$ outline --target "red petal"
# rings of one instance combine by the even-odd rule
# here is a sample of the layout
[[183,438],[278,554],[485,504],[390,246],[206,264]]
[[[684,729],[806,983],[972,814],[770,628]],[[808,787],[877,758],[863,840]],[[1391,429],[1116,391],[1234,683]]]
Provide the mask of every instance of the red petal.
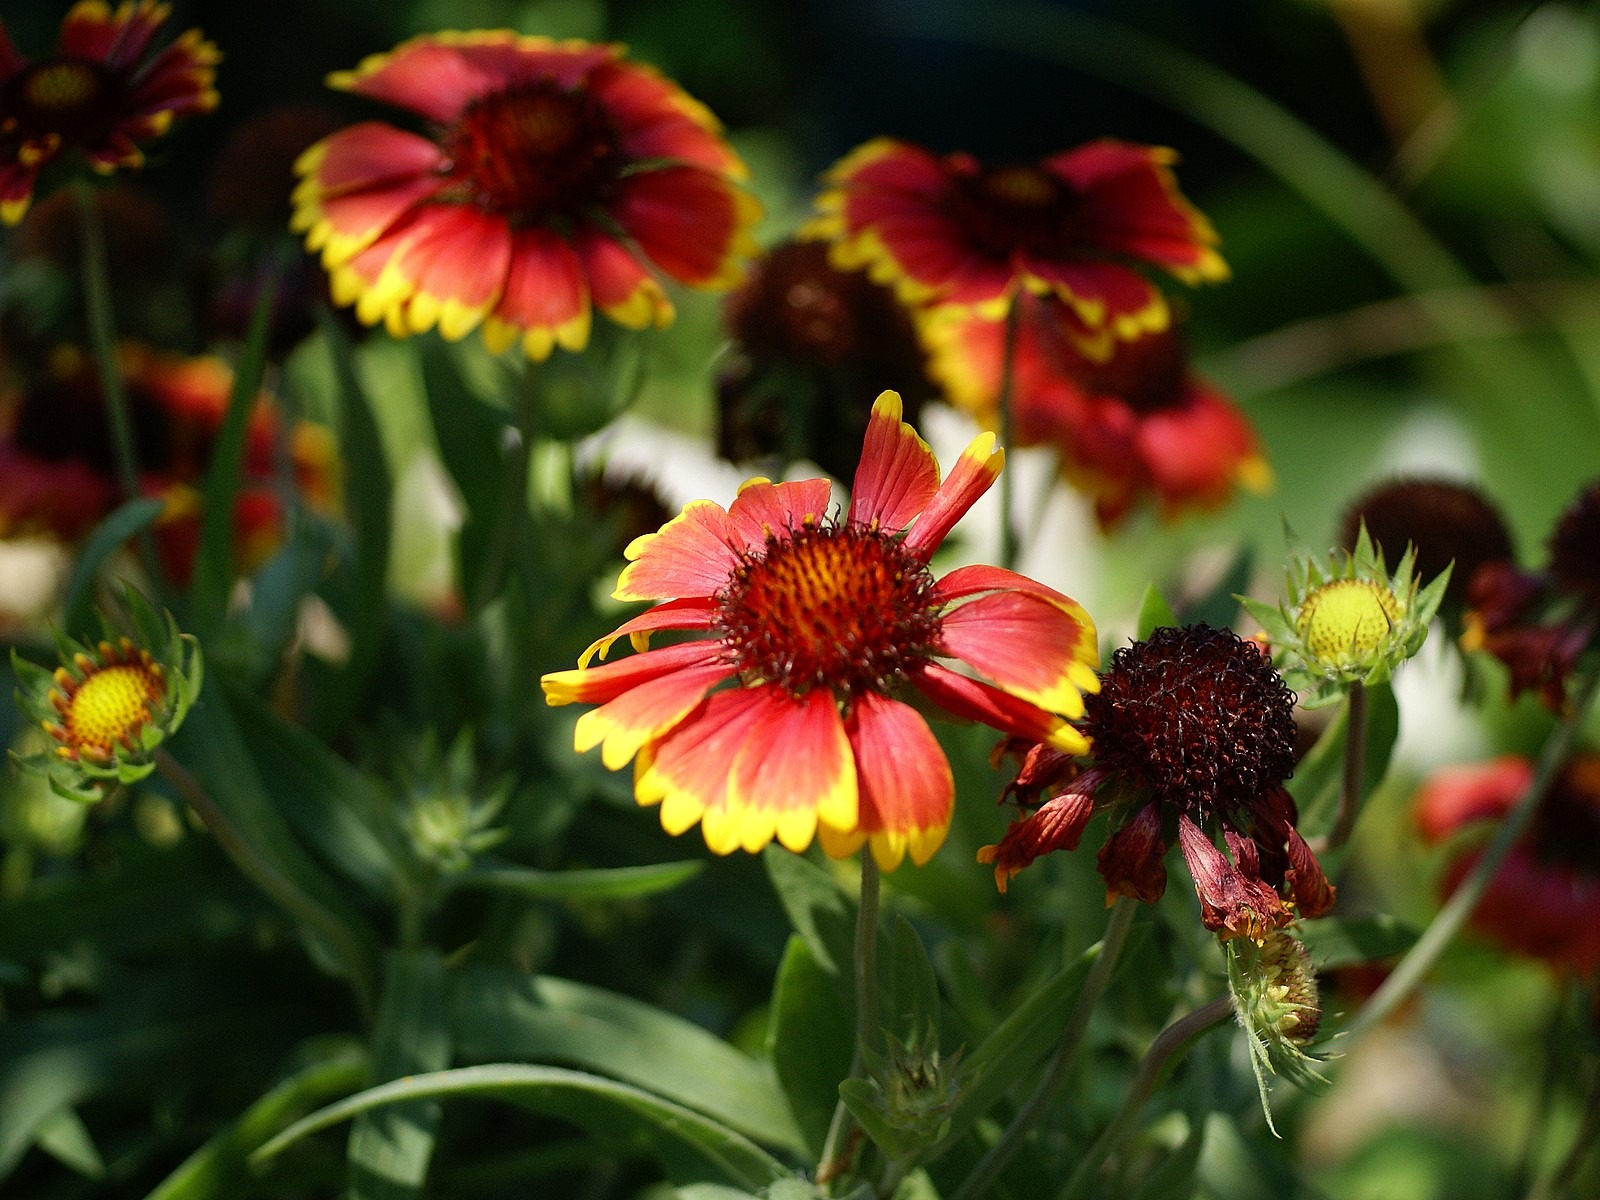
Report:
[[1098,868],[1108,887],[1108,897],[1126,895],[1153,904],[1164,892],[1167,877],[1163,862],[1166,847],[1161,835],[1161,815],[1159,804],[1147,803],[1125,824],[1110,836],[1098,855]]
[[697,666],[679,667],[668,674],[647,681],[580,717],[575,730],[575,749],[579,754],[601,745],[603,765],[615,771],[626,765],[647,742],[660,738],[691,713],[711,689],[734,674],[733,666],[719,661]]
[[415,235],[393,260],[393,266],[411,279],[413,289],[405,304],[405,323],[410,333],[423,333],[437,325],[443,338],[456,341],[474,329],[499,298],[507,277],[511,251],[511,232],[505,220],[468,205],[433,204],[420,211]]
[[345,128],[319,141],[303,152],[296,165],[297,172],[305,178],[300,187],[314,186],[320,195],[328,196],[366,189],[433,174],[443,158],[439,147],[428,139],[381,122],[367,121]]
[[573,247],[553,231],[531,227],[513,229],[509,266],[503,292],[494,310],[485,320],[484,338],[494,352],[506,349],[520,334],[526,354],[542,361],[556,344],[576,353],[587,345],[591,326],[588,289],[584,267]]
[[693,641],[636,654],[613,663],[546,674],[540,680],[548,705],[556,706],[572,703],[607,703],[642,684],[681,670],[720,663],[722,652],[720,644],[713,641]]
[[1087,662],[1095,653],[1093,627],[1046,599],[1008,590],[978,597],[942,614],[939,654],[964,661],[1010,693],[1073,720],[1083,715],[1083,685],[1096,679]]
[[998,844],[980,848],[976,861],[994,864],[996,887],[1004,893],[1011,878],[1042,855],[1057,850],[1071,851],[1076,849],[1094,808],[1094,797],[1090,791],[1069,790],[1049,800],[1030,816],[1022,820],[1012,822]]
[[599,66],[588,79],[588,88],[604,108],[618,134],[622,149],[632,159],[667,159],[698,165],[714,172],[738,178],[743,178],[745,166],[721,137],[721,125],[705,107],[648,65],[616,60]]
[[819,824],[841,830],[855,829],[858,818],[858,786],[854,760],[834,698],[824,689],[815,689],[797,700],[775,686],[753,689],[762,699],[759,719],[736,756],[728,779],[726,808],[720,812],[709,808],[701,823],[710,849],[723,854],[737,845],[753,853],[776,837],[786,848],[799,852],[809,845]]
[[955,467],[940,486],[907,535],[905,546],[925,559],[931,557],[957,522],[997,479],[1004,462],[1004,451],[997,448],[995,434],[985,433],[975,438],[960,457]]
[[1088,743],[1081,733],[1057,716],[988,684],[958,674],[936,663],[928,663],[911,676],[911,683],[933,702],[957,717],[980,721],[998,730],[1036,742],[1042,742],[1068,753],[1079,754],[1087,752]]
[[742,561],[734,548],[741,543],[726,512],[712,501],[694,501],[656,533],[640,536],[626,548],[625,555],[631,561],[621,574],[614,596],[620,600],[661,600],[714,596],[724,589]]
[[671,277],[686,284],[705,287],[730,286],[741,274],[740,260],[751,249],[741,238],[760,211],[737,185],[701,168],[685,166],[642,171],[625,177],[607,210],[649,260]]
[[922,717],[905,704],[868,692],[855,700],[844,726],[854,753],[859,787],[859,820],[855,831],[844,838],[833,838],[824,826],[823,847],[835,858],[854,852],[864,837],[869,838],[874,858],[883,870],[894,870],[908,851],[915,865],[924,865],[943,843],[950,822],[954,798],[954,780],[942,748]]
[[1259,940],[1266,932],[1288,923],[1294,916],[1273,889],[1261,880],[1249,878],[1233,865],[1186,814],[1178,816],[1180,846],[1195,884],[1205,926],[1225,938],[1243,936]]
[[715,622],[717,608],[708,598],[696,598],[664,602],[625,622],[611,633],[591,644],[579,658],[579,668],[585,667],[597,655],[603,660],[618,637],[629,636],[636,651],[647,649],[649,633],[662,630],[708,630]]
[[634,256],[611,236],[598,230],[585,227],[576,232],[573,245],[581,260],[595,306],[612,319],[628,328],[665,327],[673,319],[673,308],[660,285]]
[[903,409],[899,394],[885,390],[874,403],[853,485],[848,520],[851,525],[875,525],[893,532],[904,528],[921,513],[939,490],[939,467],[929,446],[902,417]]
[[743,485],[728,511],[734,535],[744,550],[750,553],[764,550],[769,536],[784,538],[807,523],[816,523],[825,516],[831,503],[831,485],[825,478],[774,484],[764,479],[757,479]]
[[1416,818],[1424,839],[1438,841],[1464,825],[1505,815],[1526,792],[1533,779],[1533,764],[1524,758],[1508,755],[1483,763],[1441,768],[1429,776],[1416,797]]
[[[639,804],[661,804],[661,826],[671,835],[681,834],[709,813],[719,814],[712,820],[725,828],[728,784],[734,761],[766,714],[769,687],[735,688],[714,693],[696,715],[679,724],[660,740],[646,745],[635,759],[635,793]],[[709,834],[706,841],[719,853],[730,853],[739,843],[719,840],[713,845]]]

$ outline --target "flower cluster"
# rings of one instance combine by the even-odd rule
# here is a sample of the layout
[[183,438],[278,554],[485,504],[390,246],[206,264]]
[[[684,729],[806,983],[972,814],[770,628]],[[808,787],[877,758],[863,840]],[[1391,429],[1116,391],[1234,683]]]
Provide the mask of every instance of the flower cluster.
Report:
[[137,639],[112,635],[92,646],[58,635],[60,665],[51,672],[12,653],[12,667],[19,684],[18,701],[25,715],[43,729],[55,745],[48,751],[27,757],[12,754],[19,766],[47,777],[54,791],[67,798],[87,802],[99,800],[117,785],[137,782],[155,770],[155,751],[182,723],[202,684],[200,650],[195,638],[180,633],[170,614],[158,616],[141,595],[130,590],[127,594]]
[[1548,542],[1548,565],[1540,571],[1523,571],[1508,559],[1487,562],[1473,574],[1466,593],[1467,613],[1461,641],[1465,650],[1487,650],[1508,666],[1512,695],[1534,690],[1549,709],[1559,711],[1566,706],[1568,680],[1582,656],[1592,647],[1600,630],[1600,480],[1588,483],[1560,516]]
[[[900,398],[887,392],[874,404],[848,511],[833,514],[828,481],[749,482],[727,510],[709,501],[694,502],[665,527],[631,544],[616,598],[659,602],[589,648],[577,669],[543,677],[548,703],[597,703],[576,725],[577,751],[601,747],[603,762],[615,770],[634,758],[638,802],[659,805],[663,828],[676,835],[698,823],[713,852],[755,851],[774,840],[799,851],[818,838],[828,854],[843,858],[868,841],[879,864],[890,870],[908,854],[920,865],[938,849],[949,825],[954,787],[949,765],[925,720],[905,697],[1071,753],[1085,749],[1084,737],[1062,718],[1082,715],[1084,694],[1095,689],[1095,627],[1079,604],[1052,589],[1003,569],[969,565],[936,579],[927,563],[956,522],[996,479],[1004,457],[987,433],[975,439],[943,482],[933,453],[902,417]],[[609,665],[585,665],[626,634],[642,652]],[[647,651],[648,636],[664,629],[698,632],[703,638]],[[951,671],[940,658],[959,660],[992,682]]]
[[144,160],[139,144],[163,134],[177,118],[213,110],[219,98],[212,86],[220,53],[193,29],[153,56],[150,51],[171,9],[156,0],[125,0],[114,10],[103,0],[78,0],[63,21],[56,55],[34,62],[19,53],[0,22],[0,184],[0,220],[15,225],[29,207],[40,171],[70,148],[78,150],[94,170],[103,173],[141,166]]
[[1124,894],[1152,903],[1165,892],[1165,852],[1175,838],[1193,877],[1205,925],[1226,939],[1241,936],[1257,940],[1298,916],[1318,916],[1331,906],[1335,892],[1297,828],[1295,804],[1283,786],[1294,767],[1294,696],[1257,646],[1230,632],[1201,625],[1157,629],[1148,639],[1117,650],[1076,725],[1092,745],[1092,760],[1086,766],[1054,747],[1027,746],[1021,770],[1007,793],[1034,812],[1011,824],[1001,841],[980,851],[979,860],[993,864],[998,887],[1046,852],[1075,849],[1095,811],[1110,811],[1116,824],[1097,862],[1111,898]]

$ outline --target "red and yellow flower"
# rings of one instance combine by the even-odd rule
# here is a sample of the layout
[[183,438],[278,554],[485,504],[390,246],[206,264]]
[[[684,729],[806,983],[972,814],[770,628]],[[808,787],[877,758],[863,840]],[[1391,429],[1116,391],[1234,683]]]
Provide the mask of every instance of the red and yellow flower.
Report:
[[[63,347],[54,354],[47,369],[0,405],[8,413],[0,437],[0,535],[47,533],[68,541],[82,536],[109,513],[119,499],[103,397],[90,357],[74,347]],[[198,544],[201,482],[231,397],[232,371],[220,358],[160,354],[131,341],[118,353],[145,495],[164,498],[168,510],[154,531],[167,569],[177,579],[186,579]],[[294,492],[313,507],[329,511],[337,501],[337,463],[331,432],[307,421],[283,431],[279,411],[263,396],[247,425],[243,474],[235,514],[235,541],[242,570],[257,567],[281,541],[284,515],[279,478],[280,444],[284,447]]]
[[[967,566],[935,579],[927,563],[956,522],[996,479],[1004,457],[988,433],[974,440],[943,483],[932,451],[902,418],[899,396],[885,391],[874,406],[848,512],[831,515],[828,481],[749,482],[727,510],[707,500],[693,503],[659,531],[633,542],[615,596],[658,603],[588,648],[577,669],[546,675],[542,682],[549,704],[597,703],[576,725],[577,751],[598,747],[612,770],[635,760],[635,796],[643,805],[659,805],[663,828],[676,835],[697,823],[714,853],[760,849],[774,839],[796,852],[818,839],[828,854],[842,858],[869,841],[878,864],[890,870],[908,854],[920,865],[938,849],[950,822],[954,784],[947,760],[924,718],[902,696],[1072,753],[1086,741],[1065,719],[1082,715],[1084,693],[1094,691],[1097,654],[1093,622],[1075,601],[1041,584],[997,567]],[[586,665],[626,634],[641,652],[612,664]],[[691,631],[704,637],[649,651],[647,638],[659,630]],[[986,680],[952,670],[937,660],[957,659]]]
[[1164,893],[1167,877],[1163,858],[1176,839],[1195,883],[1204,925],[1225,939],[1241,936],[1259,941],[1297,916],[1319,916],[1333,904],[1334,890],[1298,829],[1295,803],[1283,786],[1294,767],[1294,697],[1260,648],[1229,631],[1199,625],[1155,630],[1149,638],[1116,651],[1076,726],[1092,745],[1093,763],[1083,764],[1057,747],[1012,741],[1001,748],[1025,753],[1016,781],[1006,791],[1032,813],[1012,823],[998,844],[981,849],[979,861],[993,864],[998,888],[1044,853],[1075,849],[1095,811],[1110,810],[1116,826],[1099,853],[1098,864],[1111,900],[1122,894],[1152,903]]
[[78,0],[62,22],[57,55],[35,62],[20,55],[0,22],[0,220],[14,225],[28,208],[39,172],[64,152],[76,147],[94,170],[108,174],[120,168],[138,168],[145,161],[138,144],[163,134],[175,119],[213,109],[219,100],[213,84],[220,53],[194,29],[155,55],[148,52],[171,11],[169,5],[150,0],[126,0],[114,10],[103,0]]
[[[1495,872],[1469,923],[1487,938],[1516,953],[1544,960],[1559,970],[1590,978],[1600,969],[1600,754],[1583,750],[1572,757],[1551,784],[1527,828]],[[1533,783],[1534,765],[1519,756],[1507,756],[1487,762],[1440,769],[1425,783],[1416,800],[1416,816],[1425,840],[1438,841],[1474,824],[1498,821],[1514,807]],[[1451,894],[1481,858],[1481,847],[1460,852],[1445,871],[1441,891]]]
[[[1241,487],[1256,494],[1271,488],[1272,475],[1251,425],[1227,397],[1189,372],[1181,336],[1171,328],[1126,343],[1103,337],[1085,327],[1070,308],[1054,298],[1025,297],[1020,301],[1012,367],[1012,431],[1018,445],[1044,445],[1057,450],[1066,479],[1094,500],[1101,528],[1112,529],[1145,497],[1155,498],[1164,519],[1221,506]],[[952,311],[938,310],[924,314],[918,323],[931,354],[930,370],[954,403],[991,428],[998,425],[1005,336],[1004,324]]]
[[1171,150],[1103,138],[1030,164],[986,165],[966,153],[941,156],[902,141],[878,137],[846,155],[827,174],[828,189],[816,201],[822,214],[807,227],[807,236],[830,240],[838,266],[866,270],[882,283],[894,284],[905,303],[961,306],[994,321],[1020,292],[1056,296],[1086,326],[1127,341],[1165,328],[1170,315],[1163,294],[1135,266],[1157,267],[1190,284],[1227,277],[1212,226],[1180,193],[1170,167],[1177,157]]
[[649,67],[626,61],[617,46],[525,36],[502,30],[423,35],[329,78],[330,86],[407,109],[432,123],[432,137],[376,121],[360,122],[316,143],[299,158],[292,225],[321,256],[337,303],[354,305],[358,318],[402,336],[434,329],[454,340],[481,326],[486,343],[498,353],[519,341],[530,358],[543,359],[556,346],[581,350],[589,339],[592,307],[629,329],[669,324],[674,312],[659,277],[702,288],[722,289],[736,282],[755,247],[748,231],[761,214],[758,203],[738,184],[747,172],[707,109]]

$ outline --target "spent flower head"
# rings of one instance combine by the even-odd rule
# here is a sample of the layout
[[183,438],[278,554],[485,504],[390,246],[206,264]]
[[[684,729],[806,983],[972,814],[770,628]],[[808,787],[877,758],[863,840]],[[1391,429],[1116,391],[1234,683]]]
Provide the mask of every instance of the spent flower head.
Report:
[[1252,1069],[1257,1081],[1266,1118],[1271,1127],[1266,1078],[1269,1073],[1282,1077],[1299,1087],[1311,1089],[1327,1085],[1327,1079],[1316,1069],[1323,1060],[1305,1051],[1319,1033],[1322,1011],[1316,974],[1304,945],[1287,930],[1274,930],[1259,942],[1246,939],[1232,939],[1225,946],[1230,991],[1237,1019],[1247,1035]]
[[1335,702],[1356,683],[1371,686],[1386,682],[1398,666],[1420,649],[1450,581],[1449,567],[1424,587],[1415,572],[1416,549],[1408,545],[1393,575],[1387,572],[1382,548],[1375,546],[1364,527],[1359,530],[1354,551],[1336,550],[1325,561],[1291,540],[1287,598],[1276,606],[1241,597],[1241,601],[1267,634],[1286,682],[1299,694],[1301,707],[1311,709]]
[[12,654],[13,669],[18,681],[17,700],[23,714],[47,733],[53,744],[37,754],[12,756],[21,768],[45,775],[57,794],[87,803],[101,799],[117,785],[136,782],[154,771],[156,750],[180,726],[202,684],[202,669],[198,641],[180,632],[170,614],[158,614],[142,596],[130,589],[127,594],[136,636],[119,638],[110,632],[93,647],[58,634],[60,665],[53,672]]

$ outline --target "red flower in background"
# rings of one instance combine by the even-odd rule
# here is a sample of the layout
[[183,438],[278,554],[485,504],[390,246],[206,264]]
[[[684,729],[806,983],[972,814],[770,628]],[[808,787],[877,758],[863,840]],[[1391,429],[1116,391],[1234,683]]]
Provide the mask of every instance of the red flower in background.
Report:
[[[91,360],[79,350],[68,346],[55,353],[48,369],[0,406],[8,414],[0,441],[0,534],[45,532],[68,541],[82,536],[113,509],[119,498],[102,392]],[[219,358],[158,354],[136,343],[123,343],[119,357],[145,495],[163,497],[168,508],[155,531],[166,569],[177,579],[187,579],[198,540],[202,480],[231,396],[232,373]],[[280,451],[286,458],[295,492],[314,508],[331,509],[337,496],[336,461],[330,432],[306,421],[284,431],[277,409],[264,399],[254,409],[247,431],[245,466],[235,516],[235,537],[241,568],[247,571],[263,562],[281,540],[284,511],[279,466]]]
[[1009,743],[1027,754],[1009,794],[1034,813],[1012,823],[999,843],[980,850],[979,861],[992,863],[1002,892],[1010,878],[1046,852],[1075,849],[1092,815],[1101,808],[1116,810],[1119,823],[1098,855],[1110,899],[1122,894],[1154,903],[1166,890],[1165,854],[1175,836],[1193,878],[1205,926],[1224,937],[1247,936],[1257,940],[1297,916],[1318,916],[1332,905],[1335,892],[1296,826],[1296,805],[1282,785],[1294,767],[1294,697],[1257,645],[1203,624],[1156,630],[1147,640],[1117,650],[1076,726],[1092,743],[1092,763],[1084,766],[1058,748]]
[[[1556,968],[1587,976],[1600,969],[1600,754],[1587,750],[1574,755],[1552,782],[1527,828],[1495,873],[1469,922],[1477,932],[1511,951],[1544,960]],[[1440,769],[1425,783],[1416,800],[1416,816],[1425,840],[1438,841],[1474,824],[1492,822],[1505,816],[1526,792],[1534,776],[1531,762],[1509,755],[1486,763]],[[1480,859],[1481,849],[1468,849],[1455,856],[1442,880],[1442,893],[1451,894]]]
[[843,268],[865,268],[880,282],[894,285],[906,303],[960,306],[991,320],[1003,316],[1013,297],[1024,292],[1055,296],[1085,325],[1127,341],[1167,327],[1169,310],[1161,293],[1134,265],[1156,266],[1191,284],[1225,279],[1228,269],[1214,248],[1218,238],[1207,220],[1181,196],[1170,168],[1177,155],[1166,149],[1103,139],[1024,165],[986,166],[968,154],[937,155],[903,142],[881,137],[858,147],[828,171],[828,189],[816,201],[823,214],[808,227],[806,235],[832,241],[835,262]]
[[211,110],[219,100],[212,86],[220,53],[194,29],[152,57],[149,48],[172,10],[154,0],[126,0],[114,10],[102,0],[79,0],[63,19],[57,55],[35,62],[20,55],[0,22],[0,220],[15,225],[29,206],[39,171],[68,149],[77,148],[95,170],[104,173],[143,165],[140,144],[164,133],[177,118]]
[[[902,696],[1062,750],[1081,751],[1085,741],[1062,717],[1082,714],[1082,693],[1095,689],[1095,627],[1079,604],[1041,584],[999,568],[969,565],[935,580],[927,562],[956,522],[995,480],[1004,457],[987,433],[974,441],[942,484],[934,454],[901,416],[900,398],[888,391],[874,405],[847,514],[831,515],[829,482],[748,483],[727,511],[707,500],[693,503],[659,531],[632,543],[616,597],[660,602],[590,647],[580,665],[628,634],[641,652],[614,663],[545,675],[542,682],[549,704],[598,703],[576,725],[577,751],[601,747],[604,764],[616,770],[635,757],[635,791],[640,804],[660,804],[663,828],[676,835],[698,823],[714,853],[760,849],[774,839],[798,852],[818,838],[829,855],[842,858],[869,841],[878,864],[890,870],[908,853],[920,865],[933,855],[946,834],[953,802],[953,778],[942,750],[922,716]],[[643,649],[656,630],[696,631],[707,637],[653,650]],[[957,673],[936,661],[957,659],[992,682]]]
[[724,288],[736,282],[755,247],[748,234],[760,207],[738,184],[746,170],[706,108],[647,66],[623,60],[621,47],[483,31],[420,36],[328,79],[331,86],[408,109],[432,124],[431,137],[375,121],[360,122],[319,142],[301,156],[292,223],[330,271],[332,296],[368,324],[383,323],[397,337],[434,328],[453,340],[481,325],[486,343],[498,353],[519,340],[527,355],[542,360],[555,345],[580,351],[590,338],[591,306],[626,327],[665,326],[674,315],[657,273],[698,288]]
[[[1190,373],[1180,335],[1171,328],[1125,343],[1095,336],[1058,299],[1025,297],[1021,303],[1013,361],[1012,394],[1013,432],[1017,445],[1046,445],[1058,451],[1066,479],[1094,500],[1101,528],[1114,528],[1145,496],[1155,499],[1164,518],[1224,505],[1238,487],[1259,493],[1270,488],[1272,477],[1249,422],[1225,396]],[[921,329],[931,354],[931,373],[943,384],[951,401],[990,427],[997,425],[1005,332],[1002,324],[958,313],[935,311],[922,318]]]

